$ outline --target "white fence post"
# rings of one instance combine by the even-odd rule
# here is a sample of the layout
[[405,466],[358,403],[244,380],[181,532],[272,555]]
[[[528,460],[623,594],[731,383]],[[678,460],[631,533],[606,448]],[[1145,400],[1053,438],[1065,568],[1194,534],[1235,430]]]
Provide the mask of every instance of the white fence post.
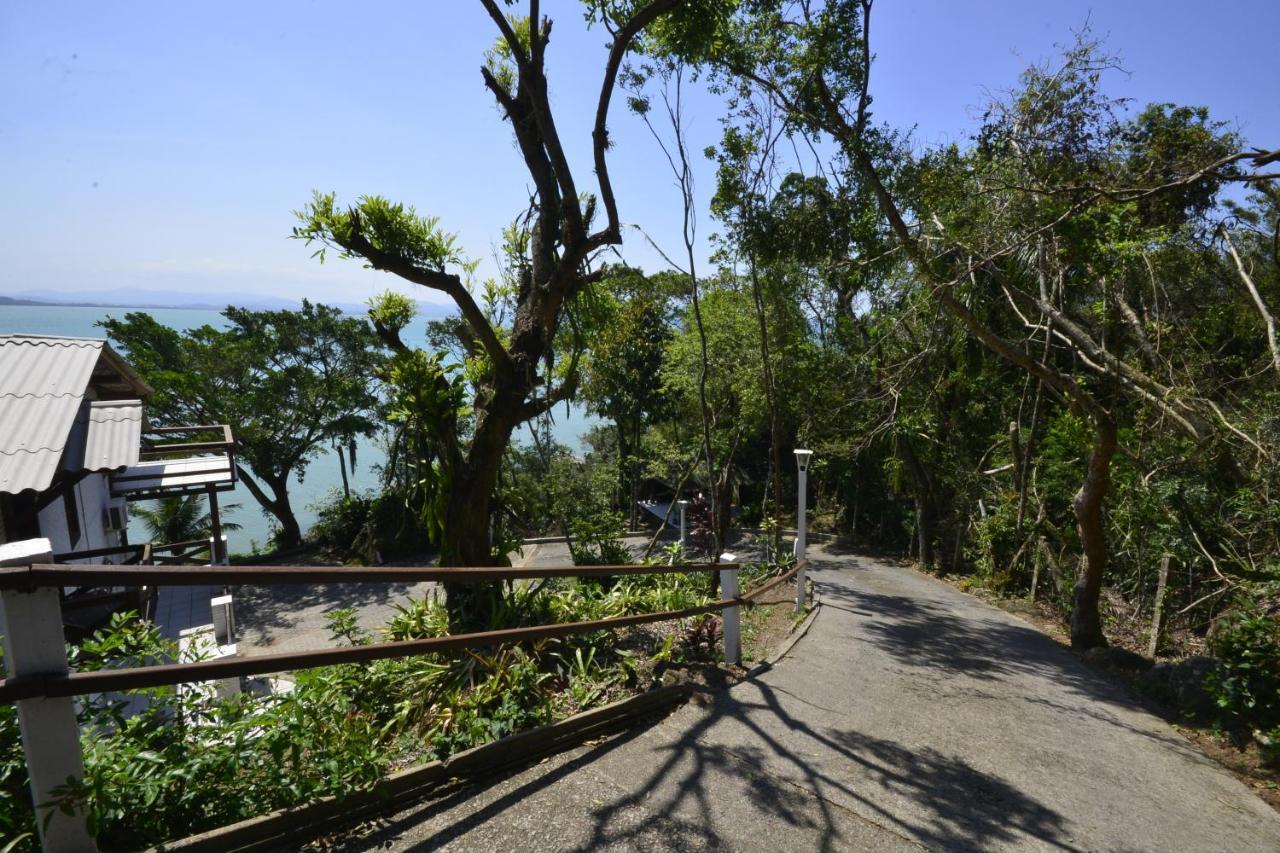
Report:
[[[728,665],[741,665],[741,607],[735,606],[725,608],[722,612],[723,634],[725,660]],[[735,569],[720,569],[721,599],[735,599],[739,597],[739,571]],[[721,554],[721,562],[736,562],[735,554]]]
[[[53,800],[53,790],[71,780],[83,779],[83,765],[74,700],[70,697],[21,699],[15,703],[43,851],[92,851],[98,849],[88,832],[83,812],[68,815],[57,809],[47,811],[38,807]],[[0,590],[0,631],[4,639],[4,659],[8,677],[67,675],[68,668],[58,588],[45,588],[28,591]],[[20,566],[54,562],[49,539],[35,539],[0,546],[0,566]]]

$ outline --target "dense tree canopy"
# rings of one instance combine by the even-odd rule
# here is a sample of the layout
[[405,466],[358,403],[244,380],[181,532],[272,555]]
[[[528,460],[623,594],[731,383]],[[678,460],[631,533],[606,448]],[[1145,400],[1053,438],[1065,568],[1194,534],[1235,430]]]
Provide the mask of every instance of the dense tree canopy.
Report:
[[[1137,450],[1156,440],[1191,461],[1218,489],[1235,493],[1252,476],[1237,462],[1252,455],[1255,474],[1269,453],[1256,437],[1257,376],[1204,371],[1227,342],[1205,340],[1203,323],[1178,311],[1210,286],[1239,297],[1214,236],[1224,185],[1268,186],[1273,177],[1261,173],[1275,154],[1251,150],[1203,109],[1162,103],[1135,110],[1105,89],[1114,62],[1085,34],[1055,64],[1030,67],[1008,97],[991,103],[969,144],[920,150],[907,146],[898,130],[876,125],[870,91],[873,62],[871,1],[771,2],[745,4],[683,36],[649,42],[651,53],[705,69],[731,96],[723,161],[732,175],[732,162],[776,137],[802,138],[821,164],[815,177],[773,168],[765,187],[722,179],[721,208],[751,210],[736,222],[740,246],[758,265],[774,247],[835,295],[825,303],[842,311],[837,340],[884,409],[866,408],[881,423],[872,434],[889,436],[894,474],[913,494],[919,559],[950,571],[973,560],[1014,571],[1037,553],[1036,536],[1083,557],[1070,602],[1073,642],[1084,648],[1104,643],[1099,596],[1116,548],[1107,510],[1117,476]],[[1037,443],[1055,430],[1071,439],[1078,486],[1073,494],[1039,495]],[[991,456],[1004,446],[1013,457],[1012,531],[1000,534],[1013,553],[995,557],[995,546],[971,540],[993,535],[1002,502],[985,491]],[[919,380],[925,383],[917,403],[904,394]],[[888,349],[899,335],[908,335],[904,351]]]
[[184,332],[166,327],[144,312],[128,313],[123,320],[106,319],[102,324],[110,337],[127,351],[130,362],[156,391],[147,410],[154,425],[228,424],[233,428],[238,474],[254,497],[280,524],[279,544],[295,545],[303,535],[289,499],[289,478],[302,479],[311,460],[334,444],[347,445],[376,431],[379,397],[373,375],[380,358],[378,342],[365,320],[344,316],[336,308],[304,302],[301,311],[255,311],[231,307],[222,312],[229,325],[225,330],[205,326]]

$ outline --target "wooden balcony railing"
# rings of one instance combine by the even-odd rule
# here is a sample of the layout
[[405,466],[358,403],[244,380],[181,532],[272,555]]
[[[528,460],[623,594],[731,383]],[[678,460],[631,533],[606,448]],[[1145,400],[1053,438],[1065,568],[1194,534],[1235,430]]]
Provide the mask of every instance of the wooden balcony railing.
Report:
[[186,442],[160,443],[145,438],[140,456],[140,460],[151,460],[199,454],[234,454],[234,441],[230,426],[225,424],[203,425],[160,427],[152,427],[145,431],[144,436],[198,435],[211,433],[221,436],[216,439]]

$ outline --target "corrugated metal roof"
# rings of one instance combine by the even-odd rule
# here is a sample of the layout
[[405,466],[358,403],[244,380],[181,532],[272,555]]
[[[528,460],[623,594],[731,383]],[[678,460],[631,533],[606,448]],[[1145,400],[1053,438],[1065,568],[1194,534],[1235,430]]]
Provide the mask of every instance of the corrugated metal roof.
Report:
[[65,470],[109,470],[133,465],[138,462],[143,421],[143,405],[141,400],[95,401],[82,404],[63,457],[62,466]]
[[[127,375],[120,369],[121,359],[101,340],[94,339],[21,335],[0,335],[0,492],[16,493],[30,488],[41,491],[49,487],[62,462],[96,366],[103,360],[130,386],[138,387],[130,370]],[[88,459],[120,459],[125,433],[135,429],[121,418],[132,418],[133,407],[119,402],[102,408],[101,422],[93,424],[92,406],[85,416],[85,428],[81,433],[87,441],[91,436],[96,444]],[[133,462],[137,457],[137,431],[133,433]],[[141,403],[134,401],[141,429]],[[108,467],[132,464],[127,460]],[[138,390],[143,393],[149,390],[143,384]]]
[[45,396],[68,396],[83,397],[90,377],[105,344],[104,340],[77,338],[62,338],[20,335],[0,335],[0,397]]

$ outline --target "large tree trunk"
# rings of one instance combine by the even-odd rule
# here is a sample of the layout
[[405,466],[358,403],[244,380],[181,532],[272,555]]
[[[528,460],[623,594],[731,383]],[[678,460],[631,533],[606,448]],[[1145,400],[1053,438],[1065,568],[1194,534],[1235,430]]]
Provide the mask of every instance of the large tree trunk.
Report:
[[287,474],[282,478],[262,478],[263,483],[271,490],[271,496],[267,495],[259,484],[242,465],[237,465],[240,480],[263,509],[272,515],[280,525],[281,530],[276,543],[281,548],[297,547],[302,541],[301,529],[290,503],[287,488]]
[[934,544],[936,537],[936,514],[934,510],[934,490],[933,481],[927,469],[916,453],[910,437],[903,436],[899,443],[904,461],[911,481],[916,513],[918,547],[917,554],[921,568],[927,571],[935,570],[937,566]]
[[[552,113],[544,67],[545,50],[551,34],[551,20],[538,14],[538,3],[532,2],[523,37],[498,0],[481,1],[499,31],[518,73],[516,80],[500,80],[488,66],[480,68],[482,79],[510,124],[536,191],[537,218],[528,236],[527,256],[520,265],[516,309],[509,336],[499,330],[477,302],[459,274],[442,268],[443,262],[420,263],[403,245],[388,246],[373,230],[361,207],[349,208],[338,226],[330,196],[310,206],[301,234],[364,259],[373,268],[394,273],[405,280],[444,293],[454,301],[473,339],[475,352],[484,351],[491,365],[491,385],[476,389],[476,430],[464,461],[453,427],[443,423],[435,430],[448,483],[440,565],[490,565],[506,556],[493,554],[489,539],[491,503],[503,454],[515,426],[542,413],[571,394],[577,377],[574,368],[557,390],[547,385],[541,403],[527,399],[540,384],[539,366],[545,359],[569,302],[596,277],[587,271],[593,257],[605,248],[622,243],[622,230],[605,154],[610,145],[607,122],[613,90],[627,53],[645,28],[680,5],[678,0],[658,0],[637,4],[626,17],[608,13],[612,39],[595,113],[591,142],[600,193],[588,200],[575,183]],[[471,604],[486,598],[487,590],[447,584],[451,627],[488,617],[488,610]],[[598,199],[608,223],[599,231],[590,230]]]
[[1103,508],[1110,482],[1110,464],[1117,446],[1117,428],[1114,422],[1098,416],[1095,420],[1095,444],[1090,456],[1085,479],[1074,500],[1077,528],[1085,558],[1082,571],[1073,591],[1073,607],[1071,623],[1071,643],[1073,648],[1086,649],[1105,646],[1099,611],[1099,599],[1107,558]]
[[288,503],[286,495],[281,509],[274,512],[281,526],[281,531],[277,541],[280,548],[291,548],[302,544],[302,535],[300,525]]
[[[492,500],[503,455],[515,426],[515,412],[523,398],[495,394],[480,415],[467,458],[451,474],[445,523],[443,529],[439,564],[444,567],[509,565],[505,554],[495,554],[490,539]],[[493,607],[500,592],[500,584],[483,583],[449,584],[445,588],[451,631],[455,633],[488,628]]]

